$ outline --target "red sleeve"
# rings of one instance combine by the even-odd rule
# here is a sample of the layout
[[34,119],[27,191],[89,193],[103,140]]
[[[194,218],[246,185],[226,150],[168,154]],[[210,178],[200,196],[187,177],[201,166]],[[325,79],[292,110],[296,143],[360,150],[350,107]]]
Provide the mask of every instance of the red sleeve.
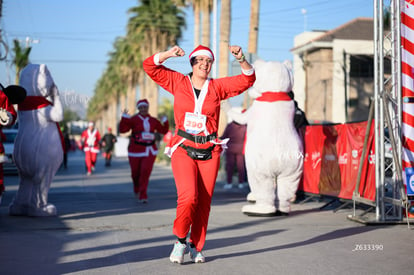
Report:
[[83,143],[86,137],[86,131],[83,131],[81,135],[81,140]]
[[169,124],[168,120],[163,124],[157,119],[154,118],[156,124],[155,129],[156,129],[158,133],[162,134],[166,134],[168,132],[169,128]]
[[214,85],[216,86],[216,90],[220,96],[221,100],[229,98],[240,94],[244,92],[253,85],[256,79],[255,72],[251,75],[246,75],[242,74],[234,76],[214,79]]
[[156,65],[154,62],[154,54],[144,60],[143,65],[143,69],[152,80],[169,92],[174,95],[177,87],[183,80],[186,76],[181,73],[177,72],[166,67],[162,65]]
[[10,125],[14,124],[17,117],[17,113],[12,104],[10,104],[8,99],[6,95],[3,91],[0,90],[0,107],[7,110],[12,116],[13,120]]
[[120,133],[124,133],[128,132],[132,127],[131,126],[130,120],[131,121],[130,117],[128,117],[122,116],[121,119],[120,123],[119,128]]

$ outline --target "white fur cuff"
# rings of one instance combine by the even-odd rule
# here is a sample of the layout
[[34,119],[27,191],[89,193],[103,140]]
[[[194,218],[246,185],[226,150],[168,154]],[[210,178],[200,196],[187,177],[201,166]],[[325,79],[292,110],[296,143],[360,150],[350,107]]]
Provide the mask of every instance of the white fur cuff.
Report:
[[249,76],[253,74],[255,70],[253,69],[255,68],[252,68],[248,70],[241,69],[242,73],[245,75]]

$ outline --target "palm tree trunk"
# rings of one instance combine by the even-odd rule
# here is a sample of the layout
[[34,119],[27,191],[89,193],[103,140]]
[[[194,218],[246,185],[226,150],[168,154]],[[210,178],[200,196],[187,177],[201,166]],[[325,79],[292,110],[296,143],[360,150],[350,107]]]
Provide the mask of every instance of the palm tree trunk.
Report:
[[200,45],[200,19],[201,15],[200,10],[200,2],[198,1],[194,1],[193,5],[194,21],[194,48]]
[[[251,0],[250,26],[249,33],[248,52],[250,55],[253,54],[257,54],[258,31],[259,25],[259,16],[260,4],[260,0]],[[250,106],[251,102],[251,100],[247,92],[246,92],[244,96],[243,103],[243,108],[246,109]],[[247,60],[250,62],[253,60]]]
[[229,45],[228,41],[230,40],[230,33],[231,11],[231,0],[222,0],[221,3],[220,27],[219,53],[219,71],[218,76],[223,77],[228,75],[229,65]]
[[[219,56],[219,72],[218,76],[223,77],[228,75],[229,65],[229,53],[228,42],[230,39],[230,33],[231,11],[231,0],[222,0],[221,3],[220,28]],[[227,124],[227,114],[220,110],[220,119],[219,123],[218,132],[219,136],[221,136]]]
[[259,24],[259,18],[260,0],[251,0],[251,4],[250,23],[249,36],[248,49],[248,53],[257,53],[258,30]]
[[202,20],[202,45],[209,47],[210,47],[210,27],[211,29],[210,18],[211,6],[210,4],[211,0],[202,0],[201,4]]
[[109,107],[109,118],[108,127],[112,128],[116,136],[117,132],[117,122],[118,118],[117,103],[117,99],[113,100]]
[[127,108],[131,114],[135,113],[136,109],[136,88],[134,84],[130,83],[128,86],[127,91]]

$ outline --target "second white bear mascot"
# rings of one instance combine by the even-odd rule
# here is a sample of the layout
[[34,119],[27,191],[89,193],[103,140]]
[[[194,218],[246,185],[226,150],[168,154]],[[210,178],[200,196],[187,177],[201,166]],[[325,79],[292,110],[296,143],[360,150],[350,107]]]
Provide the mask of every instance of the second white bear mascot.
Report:
[[56,215],[56,209],[54,205],[48,203],[48,194],[50,187],[52,181],[63,160],[63,146],[61,133],[57,123],[63,119],[63,111],[57,88],[46,65],[29,64],[22,71],[20,77],[20,85],[27,90],[27,96],[24,101],[18,105],[19,129],[16,138],[13,156],[19,173],[20,179],[19,188],[15,197],[9,208],[9,215],[40,216],[52,216]]
[[291,201],[293,200],[303,173],[303,146],[294,124],[295,105],[287,93],[292,90],[293,78],[290,66],[285,63],[275,62],[267,62],[259,60],[254,63],[256,74],[256,82],[249,90],[249,95],[255,99],[250,108],[243,114],[232,113],[232,118],[240,123],[247,123],[247,132],[245,152],[246,164],[249,186],[251,191],[246,200],[256,202],[243,206],[242,212],[250,216],[280,216],[289,214]]

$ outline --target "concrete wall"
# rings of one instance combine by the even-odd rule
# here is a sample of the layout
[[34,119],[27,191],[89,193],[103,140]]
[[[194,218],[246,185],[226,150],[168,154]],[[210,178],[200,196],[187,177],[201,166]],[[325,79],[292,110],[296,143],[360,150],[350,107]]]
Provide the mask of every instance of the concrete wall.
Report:
[[[332,107],[335,111],[332,115],[332,121],[341,123],[346,122],[345,111],[345,88],[346,86],[348,101],[352,97],[354,97],[360,93],[358,91],[364,90],[367,93],[373,93],[375,87],[368,88],[365,83],[360,83],[363,88],[356,86],[359,82],[357,81],[353,81],[351,86],[351,81],[349,76],[350,64],[350,55],[373,55],[374,51],[374,46],[373,41],[349,40],[340,40],[338,39],[333,41],[333,75],[332,88],[333,92],[332,97]],[[348,114],[351,112],[355,112],[355,109],[353,110],[348,109]],[[344,52],[346,53],[344,61]],[[345,72],[347,76],[345,79]]]

